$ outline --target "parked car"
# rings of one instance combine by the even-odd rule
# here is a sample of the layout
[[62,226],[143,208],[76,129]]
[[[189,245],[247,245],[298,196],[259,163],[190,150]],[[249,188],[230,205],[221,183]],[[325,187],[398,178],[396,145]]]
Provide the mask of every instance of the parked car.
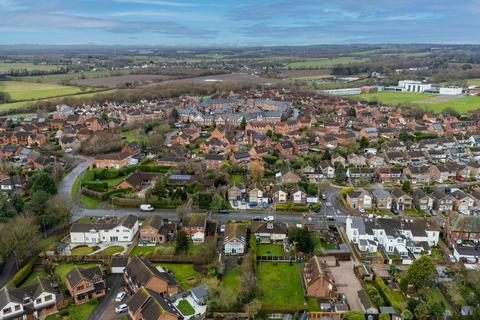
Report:
[[274,217],[272,216],[267,216],[263,218],[265,222],[266,221],[274,221]]
[[250,220],[255,221],[262,221],[262,218],[257,216],[254,217]]
[[220,228],[220,232],[223,233],[225,232],[226,226],[225,225],[221,225]]
[[126,296],[126,292],[122,291],[120,292],[116,295],[115,301],[117,302],[121,302]]
[[129,307],[125,304],[122,304],[118,306],[115,309],[115,313],[119,314],[125,312],[127,312],[128,308]]
[[358,210],[360,211],[358,212],[365,213],[365,209],[363,208],[359,208]]
[[70,147],[66,147],[68,148],[65,148],[64,152],[65,150],[65,153],[71,153],[72,152],[72,148]]
[[325,193],[322,193],[321,198],[324,200],[328,199],[327,198]]
[[140,205],[140,210],[143,211],[153,211],[154,209],[154,207],[149,204],[144,204]]
[[455,256],[451,255],[448,256],[449,261],[453,263],[457,261],[456,260]]
[[464,182],[465,180],[465,179],[461,177],[457,177],[455,180],[458,182]]
[[229,210],[225,209],[221,209],[217,211],[219,212],[217,213],[222,214],[229,214]]

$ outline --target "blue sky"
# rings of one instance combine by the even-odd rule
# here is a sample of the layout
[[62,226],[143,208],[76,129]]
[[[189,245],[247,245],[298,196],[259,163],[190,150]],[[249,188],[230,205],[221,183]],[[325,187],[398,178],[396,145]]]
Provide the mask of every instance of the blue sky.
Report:
[[331,1],[273,0],[127,0],[0,0],[0,44],[81,44],[179,46],[237,46],[372,43],[480,43],[480,0],[382,0],[335,0]]

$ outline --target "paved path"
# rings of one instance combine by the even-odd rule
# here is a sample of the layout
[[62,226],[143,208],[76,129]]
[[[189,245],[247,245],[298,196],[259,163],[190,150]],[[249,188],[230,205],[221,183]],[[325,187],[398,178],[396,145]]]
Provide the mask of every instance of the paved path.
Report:
[[107,279],[107,286],[108,290],[106,295],[100,299],[94,310],[91,314],[88,319],[91,320],[97,320],[101,318],[105,311],[111,312],[113,310],[106,310],[110,308],[114,308],[112,302],[114,302],[116,295],[123,284],[122,278],[122,274],[111,274]]

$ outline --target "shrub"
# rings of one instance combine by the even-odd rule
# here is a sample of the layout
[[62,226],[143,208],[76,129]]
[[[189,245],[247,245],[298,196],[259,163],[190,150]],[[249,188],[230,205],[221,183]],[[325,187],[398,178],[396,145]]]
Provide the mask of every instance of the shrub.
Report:
[[395,300],[394,296],[393,296],[381,277],[376,277],[375,280],[375,284],[380,293],[380,294],[387,303],[394,308],[398,310],[401,309],[400,306],[400,302]]
[[35,257],[33,260],[32,260],[18,271],[7,284],[7,286],[17,287],[21,284],[29,277],[32,272],[35,265],[36,259]]
[[91,181],[87,181],[82,183],[82,187],[88,189],[98,192],[105,192],[108,188],[108,183],[104,182]]

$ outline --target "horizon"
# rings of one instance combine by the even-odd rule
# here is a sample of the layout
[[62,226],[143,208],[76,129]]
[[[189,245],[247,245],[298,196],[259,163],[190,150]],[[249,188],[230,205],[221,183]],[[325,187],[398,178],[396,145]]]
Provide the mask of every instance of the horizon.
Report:
[[86,0],[73,2],[58,0],[53,2],[25,0],[0,0],[0,13],[4,17],[0,22],[0,28],[3,34],[0,45],[71,45],[182,47],[190,48],[221,47],[261,47],[365,44],[377,45],[384,44],[480,44],[477,34],[480,24],[477,18],[480,8],[474,0],[464,1],[453,6],[445,0],[435,2],[410,0],[400,3],[384,3],[377,1],[362,3],[352,0],[319,2],[310,0],[302,1],[285,0],[281,1],[268,0],[257,3],[251,0],[241,2],[227,1],[217,2],[209,0],[200,1],[126,0],[108,0],[99,2]]

